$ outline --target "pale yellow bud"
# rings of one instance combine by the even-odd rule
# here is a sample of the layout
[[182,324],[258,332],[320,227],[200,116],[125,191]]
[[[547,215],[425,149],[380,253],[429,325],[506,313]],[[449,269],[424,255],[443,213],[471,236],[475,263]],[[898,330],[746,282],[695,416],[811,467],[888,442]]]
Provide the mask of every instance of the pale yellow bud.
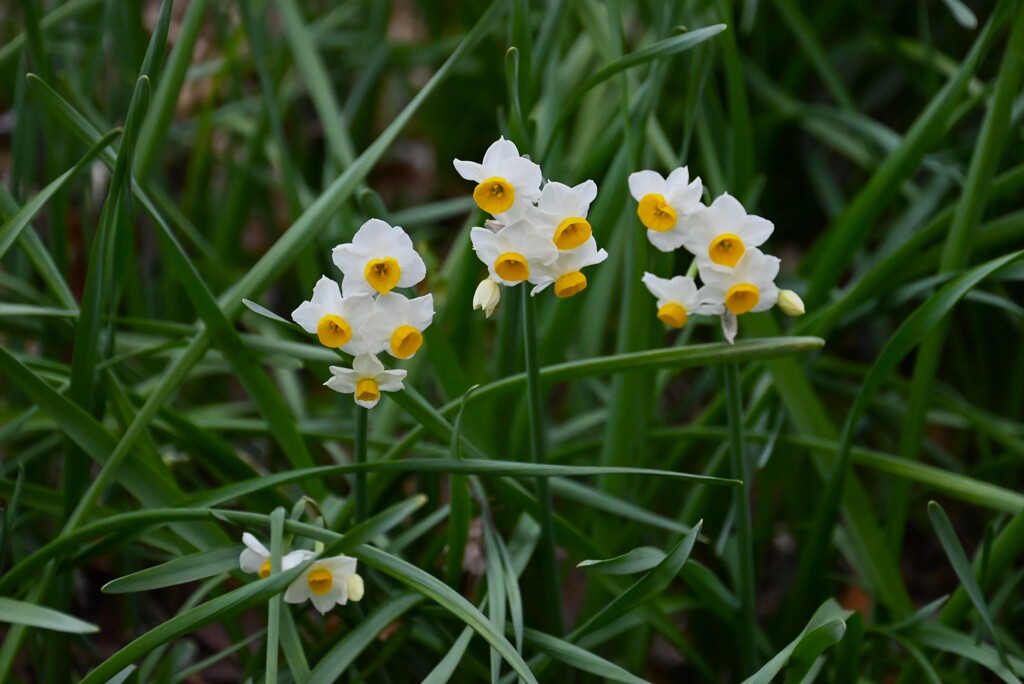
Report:
[[357,602],[363,598],[365,591],[364,582],[361,576],[357,574],[354,574],[348,577],[347,584],[348,600],[350,601]]
[[500,300],[501,293],[499,285],[491,279],[487,278],[480,282],[475,292],[473,300],[473,308],[476,310],[483,310],[486,317],[490,317],[493,313]]
[[785,315],[795,317],[805,314],[805,307],[803,301],[797,293],[791,290],[780,290],[778,296],[778,305],[780,309]]

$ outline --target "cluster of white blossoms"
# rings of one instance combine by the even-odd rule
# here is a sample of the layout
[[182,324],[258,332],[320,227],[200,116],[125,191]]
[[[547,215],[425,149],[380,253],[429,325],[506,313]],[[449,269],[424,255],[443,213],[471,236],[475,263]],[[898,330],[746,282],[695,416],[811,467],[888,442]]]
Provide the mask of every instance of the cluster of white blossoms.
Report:
[[630,174],[628,181],[631,194],[639,202],[637,212],[651,242],[659,251],[668,252],[683,247],[694,255],[703,286],[699,288],[694,278],[680,275],[667,280],[646,272],[642,279],[650,292],[657,298],[658,318],[671,327],[682,328],[692,314],[721,316],[726,338],[732,343],[736,333],[736,317],[746,313],[766,311],[778,302],[782,310],[789,315],[803,314],[803,306],[798,296],[790,291],[779,291],[774,282],[779,271],[780,259],[764,254],[759,248],[772,234],[774,227],[770,221],[755,215],[749,215],[738,200],[725,193],[706,206],[702,203],[703,186],[699,177],[690,181],[687,167],[674,169],[666,179],[654,171],[646,170]]
[[520,153],[514,143],[502,137],[488,148],[481,163],[454,160],[454,167],[463,178],[476,182],[473,197],[479,207],[493,216],[483,227],[474,227],[471,232],[472,246],[478,257],[488,268],[489,276],[479,284],[474,297],[474,308],[484,310],[486,316],[490,316],[500,300],[500,285],[513,286],[526,281],[533,285],[531,296],[551,286],[558,298],[571,297],[587,287],[587,279],[581,270],[606,260],[607,252],[597,247],[587,215],[591,204],[597,196],[597,186],[591,179],[574,187],[550,181],[542,186],[541,167]]
[[[322,615],[337,605],[344,605],[349,601],[357,602],[363,598],[364,584],[362,577],[356,573],[357,559],[348,556],[341,555],[316,560],[297,578],[290,584],[283,597],[287,603],[300,604],[309,600]],[[242,551],[239,560],[241,570],[246,573],[256,573],[262,580],[271,574],[271,555],[269,550],[250,533],[244,533],[242,539],[246,548]],[[285,555],[281,560],[282,571],[287,571],[318,554],[307,550],[296,550]]]
[[405,231],[378,219],[370,219],[361,226],[350,243],[338,245],[333,250],[333,261],[343,274],[342,285],[324,275],[315,285],[311,300],[303,302],[292,314],[293,320],[307,332],[316,335],[324,346],[341,350],[354,356],[352,368],[330,366],[332,377],[324,384],[335,391],[353,394],[357,405],[370,409],[378,403],[381,392],[402,390],[406,370],[387,370],[377,356],[384,351],[401,360],[410,359],[422,345],[424,329],[431,324],[434,314],[433,297],[429,294],[411,300],[393,290],[397,287],[414,287],[425,278],[426,266]]

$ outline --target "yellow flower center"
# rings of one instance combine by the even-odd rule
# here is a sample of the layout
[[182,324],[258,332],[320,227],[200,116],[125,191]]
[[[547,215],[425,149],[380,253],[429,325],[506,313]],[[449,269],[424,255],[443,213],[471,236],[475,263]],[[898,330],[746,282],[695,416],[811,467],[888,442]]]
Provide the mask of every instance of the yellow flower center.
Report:
[[370,402],[378,400],[380,396],[378,384],[373,378],[362,378],[357,384],[355,395],[357,400]]
[[512,252],[507,252],[500,255],[495,262],[494,267],[495,271],[500,278],[506,281],[513,282],[520,282],[526,280],[529,276],[529,266],[524,256],[518,253]]
[[748,312],[754,308],[759,302],[760,296],[758,287],[752,284],[744,283],[732,286],[727,293],[725,299],[725,303],[727,307],[733,314],[738,315]]
[[317,595],[323,595],[329,592],[333,585],[333,578],[330,572],[322,568],[318,568],[313,570],[309,573],[307,581],[310,591]]
[[341,317],[333,314],[329,314],[322,317],[318,323],[317,330],[318,340],[325,346],[331,348],[339,348],[346,344],[352,337],[352,330],[349,324]]
[[745,248],[740,237],[734,234],[727,233],[716,236],[709,246],[709,257],[714,263],[733,268],[745,252]]
[[592,233],[591,226],[587,220],[581,217],[570,217],[563,220],[556,229],[553,239],[554,244],[561,250],[569,250],[578,247],[586,242],[590,237]]
[[682,328],[686,323],[688,319],[687,311],[679,304],[670,302],[659,308],[657,316],[661,321],[670,326],[677,329]]
[[364,274],[366,279],[374,290],[381,294],[386,294],[392,290],[397,284],[400,277],[401,270],[396,260],[390,257],[386,257],[382,259],[377,259],[369,261],[365,269]]
[[413,326],[403,325],[396,330],[391,337],[390,344],[391,351],[397,358],[406,359],[415,354],[422,344],[423,340],[421,332]]
[[584,274],[579,271],[575,271],[563,275],[556,280],[554,284],[554,291],[557,297],[562,298],[570,297],[578,293],[587,287],[587,280]]
[[649,193],[640,200],[637,212],[642,224],[649,229],[658,232],[664,232],[672,229],[677,221],[677,213],[665,200],[662,195],[655,193]]
[[474,188],[473,197],[478,206],[485,211],[492,214],[498,214],[506,211],[514,204],[515,192],[513,186],[505,179],[497,176],[488,178]]
[[267,578],[271,573],[271,563],[268,558],[261,566],[258,572],[259,578],[263,579]]

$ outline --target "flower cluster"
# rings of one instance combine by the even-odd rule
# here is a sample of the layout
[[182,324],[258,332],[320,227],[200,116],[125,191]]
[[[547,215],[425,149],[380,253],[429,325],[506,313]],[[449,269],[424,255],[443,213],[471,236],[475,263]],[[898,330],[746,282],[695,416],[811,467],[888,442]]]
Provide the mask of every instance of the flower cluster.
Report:
[[548,182],[542,186],[542,172],[540,166],[519,153],[515,144],[502,137],[488,148],[481,163],[454,159],[454,167],[463,178],[476,182],[473,197],[479,207],[493,216],[483,227],[474,227],[471,232],[472,246],[478,257],[488,267],[489,277],[480,283],[474,297],[474,308],[484,310],[489,317],[501,298],[498,285],[511,286],[527,281],[533,285],[532,296],[552,285],[556,297],[567,298],[587,288],[587,279],[581,269],[600,263],[608,257],[604,249],[598,249],[587,217],[590,206],[597,194],[597,186],[591,179],[574,187],[555,182]]
[[[659,250],[667,252],[683,247],[694,255],[703,287],[698,288],[694,278],[680,275],[667,280],[645,272],[643,282],[657,299],[658,318],[671,327],[682,328],[692,314],[721,315],[727,339],[732,343],[736,332],[736,317],[745,313],[767,311],[780,300],[780,293],[774,282],[779,271],[780,259],[764,254],[759,248],[772,234],[774,227],[770,221],[748,213],[738,200],[725,193],[706,206],[702,203],[703,186],[700,178],[689,179],[688,168],[674,169],[666,179],[654,171],[646,170],[630,174],[628,181],[631,194],[638,202],[637,213],[651,243]],[[794,293],[785,291],[785,312],[791,315],[802,313],[802,304]]]
[[293,320],[306,331],[316,335],[324,346],[339,349],[354,356],[352,368],[330,366],[332,377],[324,384],[337,392],[353,394],[357,405],[370,409],[377,404],[383,391],[395,391],[403,388],[404,370],[386,370],[377,355],[385,351],[395,358],[402,360],[411,358],[423,343],[423,331],[432,322],[434,311],[432,294],[410,299],[394,291],[395,287],[414,287],[425,278],[426,266],[405,231],[378,219],[370,219],[361,226],[350,243],[339,245],[333,249],[333,261],[343,274],[342,285],[325,276],[316,283],[311,300],[303,302],[292,314]]
[[[324,614],[336,605],[344,605],[349,601],[357,602],[364,596],[364,583],[362,577],[356,573],[357,559],[342,555],[315,560],[298,578],[290,584],[284,595],[286,603],[299,604],[309,600],[320,613]],[[250,533],[244,533],[242,539],[246,548],[240,554],[239,562],[241,570],[246,573],[256,573],[262,580],[271,574],[271,555],[268,549]],[[281,560],[282,571],[290,570],[308,559],[316,557],[317,553],[306,550],[295,550],[285,555]]]

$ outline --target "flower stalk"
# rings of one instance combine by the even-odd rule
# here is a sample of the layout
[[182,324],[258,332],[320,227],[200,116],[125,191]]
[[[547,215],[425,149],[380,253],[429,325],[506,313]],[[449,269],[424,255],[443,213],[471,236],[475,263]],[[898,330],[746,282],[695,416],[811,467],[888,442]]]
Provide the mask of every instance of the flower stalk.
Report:
[[[354,463],[364,465],[367,461],[367,426],[369,409],[362,406],[356,406],[356,414],[354,444]],[[367,493],[367,477],[365,471],[355,472],[354,484],[355,520],[357,524],[365,521],[369,516],[369,511]]]
[[[529,288],[524,284],[521,288],[524,329],[531,459],[535,463],[546,463],[546,452],[543,416],[544,404],[540,378],[540,366],[535,303],[529,293]],[[560,583],[556,561],[552,509],[552,500],[548,480],[542,477],[537,479],[537,495],[540,511],[541,539],[538,551],[542,584],[542,603],[545,613],[546,631],[557,636],[563,632],[561,608]]]
[[751,482],[748,474],[745,454],[740,375],[737,363],[729,363],[724,366],[724,371],[730,452],[730,474],[732,478],[742,480],[742,486],[733,488],[735,500],[737,541],[738,579],[737,593],[739,598],[741,615],[739,640],[742,672],[747,673],[753,672],[756,666],[754,646],[756,642],[755,585],[750,503]]

